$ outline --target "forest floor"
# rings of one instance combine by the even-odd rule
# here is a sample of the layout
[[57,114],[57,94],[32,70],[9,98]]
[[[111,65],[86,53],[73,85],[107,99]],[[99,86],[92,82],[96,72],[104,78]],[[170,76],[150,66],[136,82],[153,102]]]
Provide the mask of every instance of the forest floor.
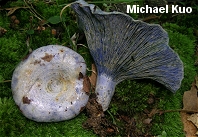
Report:
[[[74,119],[67,121],[52,123],[38,123],[25,118],[15,104],[12,96],[11,85],[12,73],[18,63],[34,50],[42,46],[51,44],[55,44],[66,46],[76,51],[84,57],[87,64],[88,70],[96,71],[93,66],[94,62],[87,47],[86,39],[83,33],[78,28],[75,14],[70,7],[66,8],[62,15],[63,20],[60,19],[60,12],[65,5],[72,2],[63,0],[39,1],[14,0],[6,3],[0,2],[0,85],[0,128],[0,134],[3,136],[20,136],[24,137],[31,136],[59,136],[92,137],[96,136],[139,137],[150,137],[155,136],[159,137],[196,136],[197,126],[198,105],[197,101],[198,83],[197,73],[198,57],[198,19],[198,5],[195,1],[183,3],[177,3],[169,2],[165,4],[171,5],[176,4],[183,6],[193,7],[193,12],[188,14],[174,14],[170,13],[158,14],[129,14],[135,19],[141,20],[150,23],[160,24],[168,32],[169,38],[169,46],[178,54],[182,61],[184,66],[184,78],[180,89],[174,94],[157,82],[149,80],[125,80],[116,86],[116,90],[108,111],[103,112],[100,105],[96,102],[94,93],[91,94],[89,102],[83,112]],[[102,10],[109,11],[115,11],[126,12],[126,4],[117,0],[118,4],[108,1],[94,1]],[[90,71],[86,71],[92,84],[96,81],[96,76]],[[159,6],[161,5],[152,5],[160,3],[147,3],[142,0],[136,3],[126,3],[128,4],[134,4]]]

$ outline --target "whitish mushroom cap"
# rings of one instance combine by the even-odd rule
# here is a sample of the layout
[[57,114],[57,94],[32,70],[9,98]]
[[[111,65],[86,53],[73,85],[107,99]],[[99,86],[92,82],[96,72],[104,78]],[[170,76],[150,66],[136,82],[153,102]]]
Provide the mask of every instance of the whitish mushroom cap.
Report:
[[40,122],[53,122],[67,120],[72,118],[79,114],[83,107],[87,104],[88,100],[88,96],[83,90],[83,79],[79,77],[79,73],[86,74],[86,65],[83,57],[69,48],[57,45],[49,45],[37,49],[30,54],[28,58],[22,61],[15,70],[13,74],[11,88],[12,86],[13,97],[15,102],[19,107],[23,114],[28,118],[35,121]]
[[95,62],[98,72],[96,88],[96,92],[98,96],[98,102],[103,106],[103,110],[106,110],[114,93],[115,85],[122,81],[126,79],[140,79],[145,78],[152,79],[162,84],[166,87],[173,92],[177,91],[180,87],[183,76],[183,64],[178,55],[169,47],[168,43],[169,39],[167,34],[160,25],[151,25],[141,21],[135,20],[129,16],[125,14],[118,12],[105,12],[101,10],[93,4],[89,4],[82,0],[78,0],[70,6],[76,12],[78,19],[79,25],[84,32],[86,37],[88,46]]

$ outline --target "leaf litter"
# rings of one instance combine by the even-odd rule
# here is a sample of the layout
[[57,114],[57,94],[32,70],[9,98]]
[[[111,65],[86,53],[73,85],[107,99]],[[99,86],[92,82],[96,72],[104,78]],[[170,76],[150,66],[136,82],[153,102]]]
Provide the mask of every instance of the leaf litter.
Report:
[[196,75],[194,82],[193,82],[190,90],[185,92],[184,91],[183,100],[183,111],[180,112],[181,117],[184,127],[184,131],[186,135],[186,137],[197,137],[198,133],[198,78]]

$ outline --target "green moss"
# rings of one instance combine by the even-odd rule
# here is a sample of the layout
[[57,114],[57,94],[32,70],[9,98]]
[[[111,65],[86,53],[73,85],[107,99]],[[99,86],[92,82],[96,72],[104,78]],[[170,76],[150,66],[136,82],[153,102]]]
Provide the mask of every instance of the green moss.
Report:
[[117,114],[114,112],[116,108],[120,108],[118,110],[126,113],[132,115],[132,114],[142,112],[147,106],[147,100],[150,93],[154,93],[160,89],[156,86],[153,86],[158,83],[153,82],[155,81],[145,80],[138,80],[134,81],[126,80],[116,86],[115,96],[114,96],[109,110],[115,114]]
[[82,127],[82,123],[86,118],[84,114],[81,114],[76,118],[68,121],[56,123],[38,123],[25,118],[17,108],[12,98],[0,98],[0,104],[1,108],[0,113],[0,123],[1,127],[0,132],[2,136],[8,136],[12,137],[19,136],[24,137],[31,136],[35,137],[36,136],[44,136],[48,137],[52,136],[73,137],[85,137],[90,136],[94,137],[95,135],[91,132],[85,131]]
[[181,26],[185,26],[187,28],[196,28],[197,29],[198,28],[197,23],[198,25],[197,14],[197,13],[193,14],[190,14],[186,16],[187,15],[182,15],[182,14],[176,18],[175,19],[175,23],[176,21],[178,25]]
[[[7,22],[5,22],[1,24],[6,24],[8,25],[4,27],[8,30],[7,32],[4,36],[0,38],[0,56],[1,54],[0,61],[0,70],[1,82],[4,80],[11,80],[13,70],[14,70],[16,66],[27,53],[27,48],[25,44],[22,42],[25,40],[24,37],[22,37],[20,32],[16,33],[14,30],[10,30],[7,26],[10,24]],[[0,83],[0,97],[10,97],[12,96],[10,87],[10,83]],[[8,21],[8,18],[5,18],[6,21]]]

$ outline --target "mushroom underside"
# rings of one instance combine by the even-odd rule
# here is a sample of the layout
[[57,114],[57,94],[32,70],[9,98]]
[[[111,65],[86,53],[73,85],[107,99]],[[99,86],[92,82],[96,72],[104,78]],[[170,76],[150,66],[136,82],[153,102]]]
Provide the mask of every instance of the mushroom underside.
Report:
[[145,78],[154,80],[162,84],[167,88],[173,92],[177,91],[180,87],[183,76],[183,64],[178,55],[169,47],[168,43],[169,39],[167,33],[161,26],[153,24],[151,25],[141,21],[135,20],[131,17],[125,14],[118,12],[105,12],[101,10],[93,4],[89,4],[82,0],[79,0],[72,4],[71,7],[76,13],[78,18],[79,27],[84,31],[86,37],[87,43],[96,65],[98,73],[97,78],[96,91],[95,91],[98,96],[98,102],[103,106],[103,110],[107,110],[115,89],[115,85],[126,79],[141,79]]

